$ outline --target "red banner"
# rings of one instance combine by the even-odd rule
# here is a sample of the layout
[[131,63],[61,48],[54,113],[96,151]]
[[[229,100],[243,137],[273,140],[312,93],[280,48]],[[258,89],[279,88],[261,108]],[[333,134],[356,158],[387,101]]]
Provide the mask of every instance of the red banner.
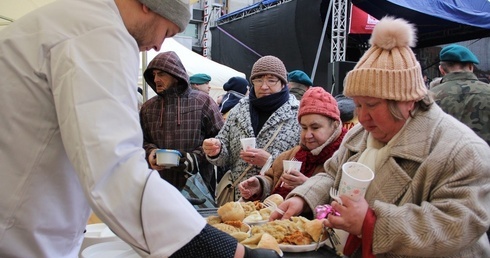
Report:
[[351,34],[371,34],[374,27],[378,22],[379,20],[370,15],[357,7],[353,5],[351,5],[351,16],[349,32]]

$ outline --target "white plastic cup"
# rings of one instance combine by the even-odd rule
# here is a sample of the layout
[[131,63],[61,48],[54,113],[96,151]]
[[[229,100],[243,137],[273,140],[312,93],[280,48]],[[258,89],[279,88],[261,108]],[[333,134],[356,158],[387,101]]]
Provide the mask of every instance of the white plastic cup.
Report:
[[241,138],[240,140],[242,147],[242,148],[245,152],[249,147],[252,148],[256,148],[256,139],[255,137],[251,137],[249,138]]
[[156,152],[156,161],[157,165],[162,166],[164,166],[168,168],[176,166],[178,166],[180,160],[181,154],[180,152],[176,150],[164,149],[158,149]]
[[347,162],[342,165],[342,176],[339,187],[339,191],[340,195],[346,195],[351,199],[355,201],[359,200],[362,197],[364,197],[367,189],[374,177],[374,172],[370,168],[363,164],[358,162]]
[[283,160],[283,169],[284,173],[288,173],[293,170],[295,170],[300,171],[302,163],[301,161]]

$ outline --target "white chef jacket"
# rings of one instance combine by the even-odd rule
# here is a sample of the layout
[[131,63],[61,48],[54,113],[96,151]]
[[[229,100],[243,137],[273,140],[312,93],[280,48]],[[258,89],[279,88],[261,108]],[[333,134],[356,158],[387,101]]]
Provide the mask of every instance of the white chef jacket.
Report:
[[144,157],[137,105],[137,85],[139,58],[137,43],[127,31],[113,0],[61,0],[48,5],[20,19],[0,31],[0,215],[0,257],[77,257],[91,208],[118,236],[130,244],[141,254],[150,254],[161,257],[170,255],[187,243],[203,229],[205,221],[178,191],[159,177],[158,173],[149,169]]

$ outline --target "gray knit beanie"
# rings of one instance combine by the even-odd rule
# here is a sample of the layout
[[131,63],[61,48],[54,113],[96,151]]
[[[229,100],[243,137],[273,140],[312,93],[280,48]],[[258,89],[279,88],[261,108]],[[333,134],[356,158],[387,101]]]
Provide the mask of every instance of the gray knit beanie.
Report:
[[139,2],[147,6],[151,10],[174,23],[180,28],[180,32],[185,30],[190,20],[190,7],[189,0],[139,0]]
[[256,61],[252,68],[250,79],[251,82],[254,78],[269,74],[277,76],[281,81],[283,85],[287,85],[287,71],[282,61],[278,58],[274,56],[265,56]]

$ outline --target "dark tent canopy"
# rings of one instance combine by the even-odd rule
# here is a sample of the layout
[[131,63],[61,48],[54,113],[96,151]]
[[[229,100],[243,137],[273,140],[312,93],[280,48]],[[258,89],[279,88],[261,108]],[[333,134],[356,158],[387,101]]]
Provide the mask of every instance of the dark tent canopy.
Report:
[[[221,17],[216,27],[211,28],[212,36],[212,44],[211,55],[213,60],[232,67],[246,74],[248,79],[254,62],[262,56],[273,55],[281,59],[289,71],[300,69],[311,75],[321,35],[326,9],[322,4],[326,0],[310,0],[306,1],[294,0],[289,1],[267,0]],[[326,39],[323,49],[321,58],[317,69],[325,71],[329,61],[330,43]],[[315,81],[318,84],[326,81],[326,74],[317,74]],[[236,17],[228,22],[230,16]]]
[[[263,55],[275,55],[283,61],[289,71],[297,69],[302,70],[311,76],[322,33],[323,23],[331,0],[265,0],[248,7],[223,16],[217,21],[217,25],[211,28],[212,36],[211,56],[213,60],[231,67],[244,73],[249,76],[253,63]],[[379,19],[386,15],[391,15],[405,19],[415,24],[418,30],[418,41],[417,48],[421,48],[486,37],[490,36],[490,1],[484,0],[350,0],[357,6],[373,16]],[[332,76],[332,67],[330,62],[331,40],[331,25],[328,25],[315,76],[314,84],[329,87],[329,80]],[[347,44],[345,51],[346,61],[357,61],[367,47],[367,41],[370,35],[348,35]],[[331,15],[328,21],[331,22]]]
[[390,15],[408,20],[410,22],[415,24],[418,30],[418,41],[417,48],[432,46],[473,39],[486,37],[490,37],[490,2],[486,0],[383,0],[352,0],[352,3],[369,14],[379,19],[386,15]]

